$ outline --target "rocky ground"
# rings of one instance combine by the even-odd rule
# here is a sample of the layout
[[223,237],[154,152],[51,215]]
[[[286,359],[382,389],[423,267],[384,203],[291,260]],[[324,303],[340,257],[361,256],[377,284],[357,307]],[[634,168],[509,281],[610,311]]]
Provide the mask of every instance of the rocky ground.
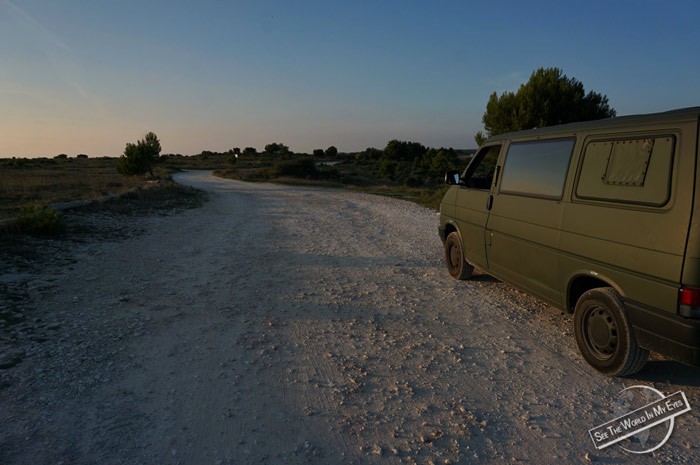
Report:
[[683,390],[693,408],[700,405],[700,370],[657,358],[633,378],[608,379],[586,365],[577,353],[570,317],[481,273],[469,282],[454,282],[444,270],[435,212],[400,200],[342,191],[241,183],[194,172],[180,174],[177,181],[209,191],[209,201],[199,208],[150,212],[82,211],[67,215],[73,234],[68,238],[5,242],[0,259],[0,464],[259,464],[420,463],[424,464],[523,463],[699,463],[697,440],[699,421],[696,409],[676,418],[674,431],[666,444],[650,454],[632,455],[616,445],[596,451],[587,431],[614,418],[613,401],[627,385],[649,385],[667,394]]

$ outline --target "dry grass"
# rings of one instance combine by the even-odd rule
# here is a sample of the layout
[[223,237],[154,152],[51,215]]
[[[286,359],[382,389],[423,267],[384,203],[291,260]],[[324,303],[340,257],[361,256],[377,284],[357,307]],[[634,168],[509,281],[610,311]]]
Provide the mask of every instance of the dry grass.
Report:
[[23,206],[33,204],[46,206],[54,203],[95,198],[107,194],[120,194],[145,183],[143,177],[125,177],[116,172],[117,159],[87,159],[69,158],[67,159],[0,159],[0,219],[15,217]]

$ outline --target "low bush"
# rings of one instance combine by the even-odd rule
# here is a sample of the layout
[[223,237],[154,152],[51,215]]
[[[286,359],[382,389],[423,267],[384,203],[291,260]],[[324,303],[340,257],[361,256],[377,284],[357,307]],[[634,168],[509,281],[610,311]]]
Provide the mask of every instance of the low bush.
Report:
[[432,209],[439,210],[442,199],[446,192],[449,190],[450,186],[446,185],[435,189],[427,189],[422,192],[418,203],[422,205]]
[[21,233],[39,236],[47,236],[61,234],[65,229],[65,224],[60,214],[52,208],[38,205],[30,205],[22,208],[20,213],[15,222],[17,228]]
[[293,177],[305,179],[317,179],[321,176],[315,163],[312,159],[305,158],[303,159],[293,160],[282,162],[272,168],[274,178],[275,177]]

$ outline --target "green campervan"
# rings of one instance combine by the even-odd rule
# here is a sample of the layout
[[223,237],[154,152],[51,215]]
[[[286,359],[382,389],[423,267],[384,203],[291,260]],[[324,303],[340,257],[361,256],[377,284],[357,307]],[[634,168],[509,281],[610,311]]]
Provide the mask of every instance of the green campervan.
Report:
[[621,117],[504,134],[487,139],[464,172],[447,172],[446,182],[452,185],[441,202],[439,234],[445,245],[445,258],[449,273],[456,279],[468,279],[476,267],[549,303],[574,314],[575,337],[585,360],[602,373],[621,376],[636,372],[644,365],[650,350],[694,366],[700,366],[700,168],[698,163],[700,107],[653,114]]

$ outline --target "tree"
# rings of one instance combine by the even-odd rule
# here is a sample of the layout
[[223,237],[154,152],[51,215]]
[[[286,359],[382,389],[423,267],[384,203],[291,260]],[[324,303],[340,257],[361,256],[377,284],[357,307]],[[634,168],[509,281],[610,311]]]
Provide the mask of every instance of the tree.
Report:
[[410,161],[422,156],[426,152],[426,148],[421,144],[417,142],[408,142],[396,140],[395,139],[388,142],[383,152],[383,156],[391,160]]
[[313,151],[313,155],[316,157],[323,157],[325,153],[323,149],[314,149]]
[[383,154],[383,151],[379,149],[370,147],[366,149],[362,152],[355,153],[355,159],[359,161],[366,160],[376,160],[380,159]]
[[272,143],[265,146],[265,152],[271,155],[279,156],[283,156],[289,153],[289,149],[286,145],[279,143]]
[[390,159],[386,157],[382,157],[377,165],[379,176],[391,179],[395,177],[398,166],[398,162],[394,160]]
[[245,149],[244,147],[242,154],[245,155],[255,155],[257,154],[257,150],[255,148],[251,147],[246,147]]
[[143,174],[148,172],[152,178],[154,175],[152,170],[153,166],[157,161],[161,151],[161,145],[155,133],[149,131],[144,138],[136,143],[127,143],[123,154],[119,159],[117,167],[118,172],[126,176]]
[[230,149],[227,153],[228,157],[227,158],[227,162],[230,164],[236,164],[237,161],[240,153],[240,149],[238,148],[234,148],[236,149]]
[[531,74],[528,82],[521,85],[517,92],[504,92],[499,97],[495,91],[490,96],[482,120],[486,133],[480,132],[474,137],[480,146],[487,137],[508,132],[575,122],[600,119],[616,116],[616,111],[608,105],[608,97],[595,92],[585,92],[583,84],[574,78],[569,78],[558,68],[540,68]]
[[325,155],[329,157],[333,157],[337,156],[338,152],[337,148],[335,146],[331,146],[327,148],[325,152]]

